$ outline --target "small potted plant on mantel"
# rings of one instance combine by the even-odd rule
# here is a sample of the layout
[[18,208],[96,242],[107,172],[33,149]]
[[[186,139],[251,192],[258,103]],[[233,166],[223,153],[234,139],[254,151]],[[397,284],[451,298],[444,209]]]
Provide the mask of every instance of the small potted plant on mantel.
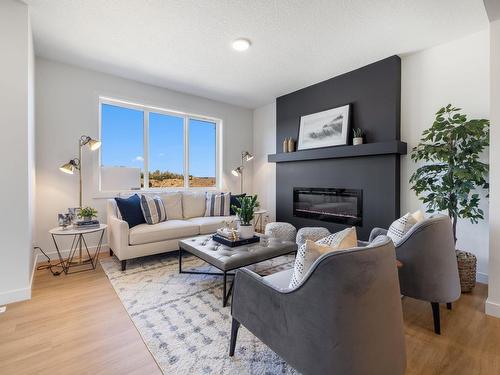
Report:
[[358,128],[354,128],[353,131],[353,145],[358,145],[363,144],[363,137],[364,133],[362,129]]
[[[449,104],[438,111],[433,125],[423,132],[420,142],[412,151],[411,159],[417,162],[424,162],[410,178],[411,187],[427,207],[427,212],[446,211],[452,220],[454,241],[457,242],[457,222],[459,218],[469,219],[474,225],[484,218],[484,212],[479,207],[480,200],[479,189],[489,189],[487,180],[489,165],[481,160],[481,155],[489,143],[489,119],[475,119],[467,120],[467,116],[460,113],[461,109],[453,107]],[[457,256],[462,292],[471,291],[475,284],[476,276],[476,258],[472,253],[456,250]]]
[[90,221],[95,217],[97,217],[98,211],[95,209],[91,207],[87,207],[80,209],[77,216],[85,221]]
[[257,199],[257,195],[252,196],[247,194],[246,196],[237,198],[240,207],[233,205],[232,207],[239,219],[239,226],[238,231],[241,239],[246,239],[254,237],[255,232],[252,221],[253,221],[255,209],[259,206]]

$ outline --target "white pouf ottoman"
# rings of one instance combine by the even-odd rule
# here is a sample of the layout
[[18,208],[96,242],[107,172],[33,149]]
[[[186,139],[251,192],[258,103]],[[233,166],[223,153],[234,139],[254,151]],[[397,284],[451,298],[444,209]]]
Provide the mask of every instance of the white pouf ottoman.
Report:
[[273,222],[267,224],[265,228],[265,235],[266,235],[272,238],[278,238],[282,240],[291,241],[295,241],[297,232],[296,229],[292,224],[284,222]]
[[331,234],[329,230],[323,227],[305,227],[298,230],[296,238],[296,242],[298,246],[305,244],[306,240],[317,241],[321,239],[326,237]]

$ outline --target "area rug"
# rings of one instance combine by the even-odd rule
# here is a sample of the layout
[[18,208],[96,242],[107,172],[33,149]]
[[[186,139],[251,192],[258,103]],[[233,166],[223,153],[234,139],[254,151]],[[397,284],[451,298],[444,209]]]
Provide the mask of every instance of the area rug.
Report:
[[[228,357],[231,320],[230,305],[222,308],[222,277],[178,273],[178,257],[174,254],[163,254],[128,261],[126,272],[121,271],[119,262],[115,257],[102,259],[100,262],[112,285],[147,346],[164,374],[298,374],[295,370],[289,366],[271,350],[243,327],[240,328],[234,357]],[[286,256],[256,264],[253,269],[260,274],[270,274],[293,266],[293,258]],[[183,260],[183,269],[193,268],[216,271],[204,262],[192,256],[185,256]]]

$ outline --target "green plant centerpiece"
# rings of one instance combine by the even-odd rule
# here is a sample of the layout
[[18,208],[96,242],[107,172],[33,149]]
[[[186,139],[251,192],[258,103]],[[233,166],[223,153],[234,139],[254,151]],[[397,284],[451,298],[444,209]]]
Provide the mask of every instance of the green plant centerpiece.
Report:
[[416,170],[410,178],[411,188],[426,205],[428,214],[438,211],[446,211],[453,223],[453,232],[455,243],[457,239],[456,229],[458,218],[469,219],[473,224],[484,218],[484,212],[479,207],[480,199],[478,189],[489,189],[488,179],[489,165],[481,160],[481,154],[489,144],[489,119],[474,119],[468,120],[466,115],[461,113],[461,109],[448,105],[438,110],[433,126],[423,132],[419,144],[412,150],[411,157],[412,161],[425,163]]
[[98,211],[95,209],[91,207],[86,207],[81,209],[80,209],[78,213],[78,217],[85,220],[90,220],[95,217],[97,217]]
[[254,236],[254,229],[252,223],[254,216],[255,211],[259,204],[257,195],[246,195],[246,196],[236,198],[239,204],[239,208],[237,205],[232,205],[232,208],[237,215],[240,221],[240,226],[239,230],[241,238],[249,238]]

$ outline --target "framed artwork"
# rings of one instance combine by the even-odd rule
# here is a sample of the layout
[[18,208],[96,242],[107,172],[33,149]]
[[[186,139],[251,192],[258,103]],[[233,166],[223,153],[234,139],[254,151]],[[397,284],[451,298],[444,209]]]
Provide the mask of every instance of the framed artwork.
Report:
[[301,116],[299,129],[298,144],[298,150],[310,149],[342,145],[348,145],[349,118],[350,104],[347,105],[316,113],[304,116]]

